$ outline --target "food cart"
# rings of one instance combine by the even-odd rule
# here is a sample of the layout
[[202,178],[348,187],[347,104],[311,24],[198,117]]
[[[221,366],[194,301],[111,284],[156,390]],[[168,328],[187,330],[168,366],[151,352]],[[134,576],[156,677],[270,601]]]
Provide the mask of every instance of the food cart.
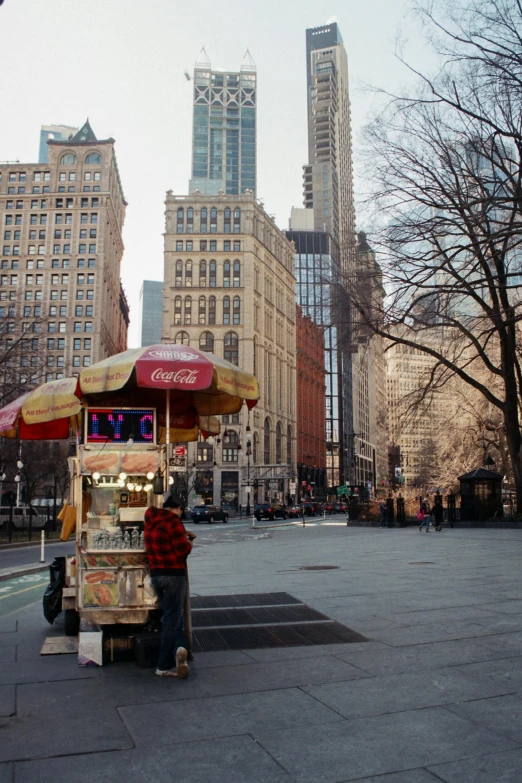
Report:
[[164,492],[169,488],[169,461],[171,444],[192,441],[219,432],[218,414],[238,412],[245,400],[248,410],[256,404],[259,395],[256,378],[220,358],[183,346],[166,344],[131,350],[111,357],[82,371],[79,377],[49,382],[0,410],[0,435],[32,439],[68,437],[71,426],[76,440],[76,455],[69,460],[71,479],[70,506],[65,515],[64,528],[75,529],[76,551],[66,558],[66,581],[62,603],[65,614],[66,633],[75,634],[80,627],[80,663],[101,663],[101,628],[111,625],[144,623],[157,602],[148,573],[143,540],[143,520],[146,507],[162,504]]

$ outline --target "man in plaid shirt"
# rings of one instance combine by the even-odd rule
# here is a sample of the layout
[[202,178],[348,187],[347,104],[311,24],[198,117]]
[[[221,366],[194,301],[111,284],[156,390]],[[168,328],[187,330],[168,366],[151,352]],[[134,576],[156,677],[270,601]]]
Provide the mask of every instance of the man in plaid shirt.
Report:
[[183,511],[183,501],[177,497],[170,497],[165,501],[163,510],[153,507],[146,509],[144,520],[144,531],[145,545],[152,584],[163,608],[161,639],[156,675],[186,678],[190,672],[186,662],[188,654],[184,644],[184,637],[182,629],[182,618],[186,587],[186,560],[192,549],[193,534],[187,534],[181,519]]

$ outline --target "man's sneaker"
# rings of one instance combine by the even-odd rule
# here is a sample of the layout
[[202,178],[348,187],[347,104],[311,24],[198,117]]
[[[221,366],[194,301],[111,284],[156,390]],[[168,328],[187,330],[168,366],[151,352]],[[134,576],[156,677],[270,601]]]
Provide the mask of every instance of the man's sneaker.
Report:
[[184,678],[188,677],[190,669],[186,662],[187,660],[188,654],[187,650],[183,647],[178,647],[176,654],[176,675],[180,678]]
[[156,673],[155,671],[156,676],[167,677],[165,676],[176,677],[178,676],[176,669],[164,670],[156,669]]

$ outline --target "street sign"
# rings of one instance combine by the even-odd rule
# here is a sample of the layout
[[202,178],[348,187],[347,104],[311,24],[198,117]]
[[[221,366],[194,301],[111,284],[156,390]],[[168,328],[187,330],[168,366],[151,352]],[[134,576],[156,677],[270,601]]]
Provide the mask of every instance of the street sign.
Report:
[[173,449],[173,455],[177,457],[184,457],[186,453],[186,450],[184,446],[175,446]]
[[339,496],[348,494],[348,488],[346,485],[342,485],[337,487],[337,495]]

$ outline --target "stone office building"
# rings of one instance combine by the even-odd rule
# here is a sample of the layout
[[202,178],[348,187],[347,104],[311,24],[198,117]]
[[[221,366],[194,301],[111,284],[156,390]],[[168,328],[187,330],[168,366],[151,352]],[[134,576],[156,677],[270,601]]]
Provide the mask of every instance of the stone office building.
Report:
[[197,493],[207,501],[233,508],[276,497],[282,500],[295,493],[296,462],[296,316],[293,247],[251,194],[206,196],[196,192],[189,196],[176,196],[169,190],[166,200],[166,222],[164,264],[163,341],[187,345],[211,352],[255,374],[260,384],[260,400],[249,416],[245,407],[237,414],[222,417],[222,432],[212,445],[203,441],[189,445],[188,467],[199,475],[189,503]]
[[13,389],[64,377],[126,348],[129,310],[120,280],[120,268],[123,251],[122,232],[126,206],[116,161],[113,139],[98,140],[87,122],[71,139],[61,141],[48,139],[48,161],[40,163],[0,163],[0,215],[2,238],[0,261],[0,329],[3,349],[18,348],[7,371]]

